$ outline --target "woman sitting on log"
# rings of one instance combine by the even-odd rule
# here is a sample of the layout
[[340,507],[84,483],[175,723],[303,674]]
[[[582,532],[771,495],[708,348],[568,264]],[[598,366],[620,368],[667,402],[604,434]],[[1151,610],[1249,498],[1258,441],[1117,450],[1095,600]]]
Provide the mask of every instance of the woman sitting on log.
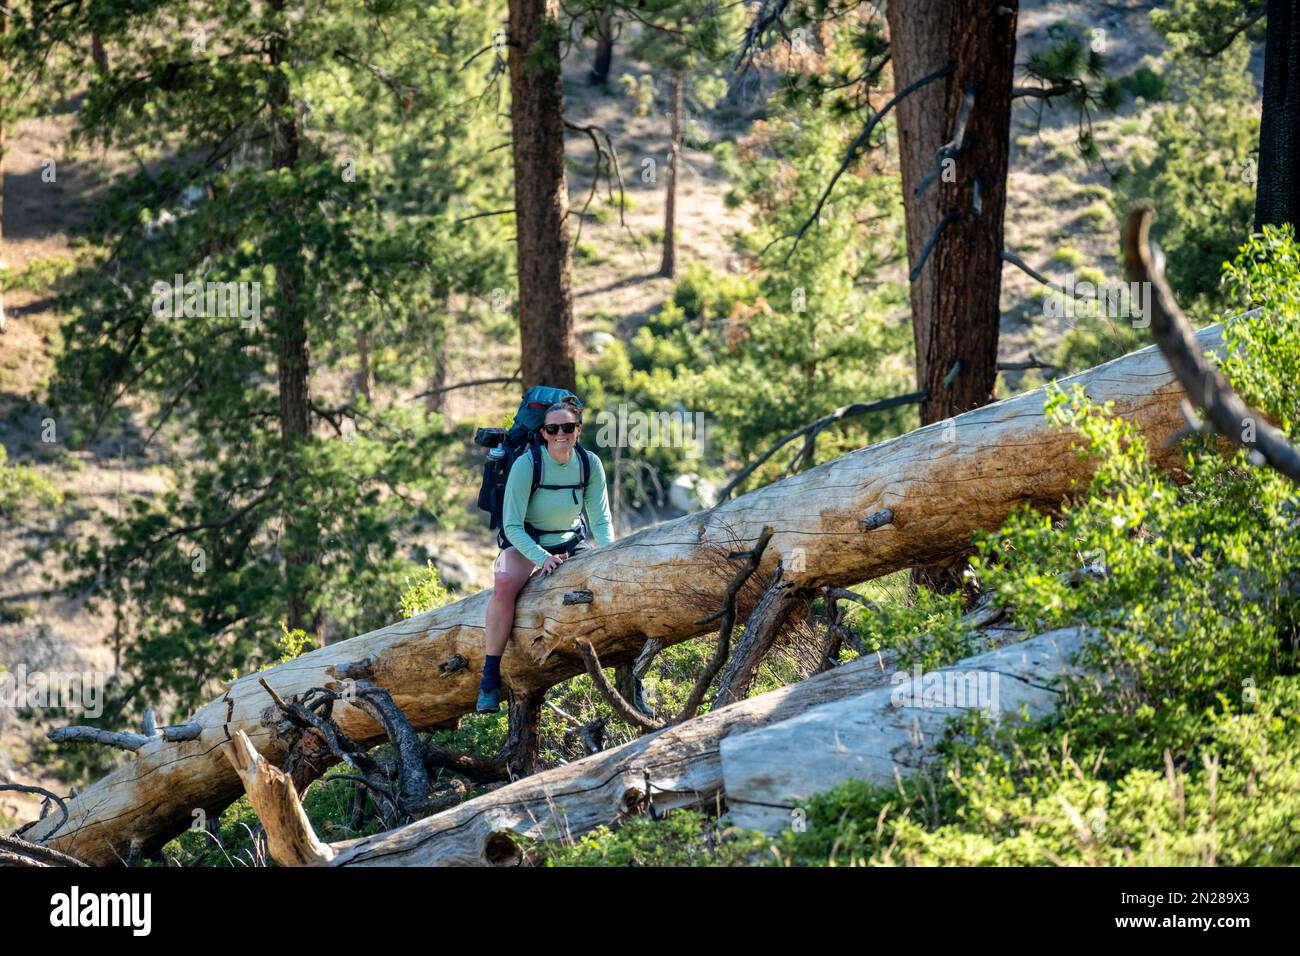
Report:
[[[533,454],[522,454],[513,462],[506,485],[502,509],[503,548],[494,564],[494,589],[486,614],[486,654],[476,710],[481,713],[498,711],[501,699],[500,661],[513,626],[516,597],[534,573],[548,574],[573,554],[593,547],[587,542],[581,516],[585,506],[596,547],[612,542],[612,523],[604,471],[599,457],[580,448],[581,411],[571,398],[548,408],[540,433],[545,446],[540,453],[542,472],[536,491],[532,491]],[[589,475],[584,491],[581,454],[589,461]]]

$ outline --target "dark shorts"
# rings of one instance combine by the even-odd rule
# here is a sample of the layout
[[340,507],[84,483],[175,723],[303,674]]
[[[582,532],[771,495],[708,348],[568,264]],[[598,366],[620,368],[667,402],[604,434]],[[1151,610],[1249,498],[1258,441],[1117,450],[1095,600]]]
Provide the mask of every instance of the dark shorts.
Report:
[[543,549],[552,554],[566,553],[568,556],[585,551],[592,550],[591,544],[586,539],[580,539],[575,542],[571,541],[561,544],[548,546],[542,545]]
[[[539,545],[550,554],[559,554],[564,553],[569,556],[593,549],[592,545],[588,539],[582,538],[576,538],[567,542],[554,545]],[[503,551],[514,546],[505,536],[503,531],[498,534],[499,549]]]

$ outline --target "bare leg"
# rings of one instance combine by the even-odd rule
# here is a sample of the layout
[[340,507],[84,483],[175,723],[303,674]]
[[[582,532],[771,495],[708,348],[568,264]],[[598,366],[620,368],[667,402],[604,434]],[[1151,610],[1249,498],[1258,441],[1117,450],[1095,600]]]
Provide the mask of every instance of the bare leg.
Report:
[[486,654],[496,656],[503,655],[513,625],[516,597],[536,569],[535,565],[515,548],[511,547],[501,552],[495,563],[494,588],[486,613]]

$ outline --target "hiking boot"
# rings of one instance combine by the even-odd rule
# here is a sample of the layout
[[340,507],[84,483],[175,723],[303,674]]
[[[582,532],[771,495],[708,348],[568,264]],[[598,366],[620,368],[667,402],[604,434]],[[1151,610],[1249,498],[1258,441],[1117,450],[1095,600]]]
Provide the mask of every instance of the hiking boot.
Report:
[[498,712],[501,701],[501,692],[499,687],[488,690],[480,689],[477,700],[476,707],[476,713],[494,713]]

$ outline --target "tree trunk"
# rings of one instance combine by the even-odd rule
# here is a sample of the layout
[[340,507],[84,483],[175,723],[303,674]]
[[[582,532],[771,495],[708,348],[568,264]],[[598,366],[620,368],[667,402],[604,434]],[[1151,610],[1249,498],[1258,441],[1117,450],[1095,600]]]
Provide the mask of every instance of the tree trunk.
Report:
[[663,251],[659,276],[671,278],[675,276],[675,243],[676,197],[679,163],[682,145],[681,119],[684,107],[684,78],[681,72],[673,72],[670,99],[670,145],[666,197]]
[[[301,451],[311,437],[308,345],[306,318],[299,299],[305,287],[305,273],[300,250],[291,242],[276,261],[276,274],[279,412],[282,449],[285,457],[287,500],[294,500],[293,488],[301,479]],[[268,45],[270,68],[268,103],[271,116],[271,165],[276,170],[294,168],[299,156],[299,133],[287,75],[282,71],[287,41],[283,33],[272,36]],[[287,628],[319,631],[319,616],[310,615],[303,571],[314,562],[314,549],[309,542],[316,536],[314,527],[299,526],[290,511],[285,513],[283,545],[287,594]],[[296,214],[290,201],[276,212],[280,222],[290,223]],[[281,12],[284,6],[282,0],[274,5]]]
[[[4,110],[8,104],[0,101],[0,334],[4,331],[6,320],[4,305],[3,280],[7,266],[4,256],[4,163],[5,141],[5,123]],[[6,59],[0,59],[0,92],[7,78],[8,66]],[[0,16],[0,39],[7,31],[8,15]]]
[[[1075,455],[1076,438],[1047,424],[1042,389],[960,415],[951,425],[958,440],[949,442],[937,425],[853,452],[720,505],[647,528],[603,548],[573,557],[548,577],[530,580],[518,597],[514,631],[502,662],[503,682],[516,694],[547,688],[586,670],[575,642],[587,640],[609,666],[634,658],[651,637],[670,645],[712,630],[699,620],[718,610],[735,567],[715,555],[744,549],[769,525],[775,530],[757,573],[770,576],[783,555],[801,547],[803,560],[784,573],[796,588],[851,584],[962,552],[976,532],[995,529],[1020,505],[1051,509],[1090,480],[1092,463]],[[260,752],[278,765],[286,746],[262,725],[263,713],[275,715],[259,677],[285,698],[331,682],[334,669],[370,657],[373,683],[387,689],[416,730],[472,712],[477,694],[489,590],[465,599],[239,679],[189,720],[203,728],[197,740],[174,743],[151,737],[133,759],[68,802],[69,822],[57,831],[54,816],[33,826],[29,837],[99,865],[112,864],[137,838],[148,852],[189,826],[195,808],[217,813],[240,793],[240,782],[215,745],[243,729]],[[1180,407],[1184,397],[1157,348],[1150,347],[1062,382],[1082,384],[1093,401],[1108,401],[1143,434],[1157,466],[1178,469],[1184,453],[1169,441],[1186,426]],[[335,712],[341,730],[359,743],[383,741],[383,728],[354,706]],[[1196,334],[1201,347],[1222,353],[1222,326],[1211,326]],[[591,590],[591,603],[563,603],[566,593]],[[746,620],[754,608],[741,606],[737,621]]]
[[1268,0],[1265,51],[1255,225],[1257,231],[1267,224],[1291,223],[1300,227],[1300,167],[1297,138],[1300,134],[1300,0]]
[[[895,87],[898,91],[951,63],[952,74],[926,84],[896,105],[909,263],[914,277],[910,286],[918,389],[928,389],[929,397],[920,404],[920,423],[928,425],[993,401],[997,370],[1001,260],[1017,13],[1016,0],[998,6],[999,14],[975,0],[900,0],[887,6]],[[951,565],[917,569],[913,580],[944,590],[956,587],[956,567]],[[953,156],[941,159],[940,149],[951,142]]]
[[635,705],[636,691],[636,677],[633,670],[634,661],[626,661],[615,666],[614,673],[613,687],[624,700]]
[[557,0],[509,0],[509,59],[516,220],[519,311],[523,389],[542,384],[576,391],[575,347],[570,276],[567,169],[565,164],[563,96]]
[[607,8],[596,13],[595,18],[596,49],[589,78],[592,85],[601,85],[607,82],[611,68],[614,47],[613,24],[611,11]]
[[97,31],[92,31],[91,42],[92,61],[98,75],[103,76],[109,72],[109,64],[107,54],[103,42],[102,35]]
[[[946,111],[947,81],[940,79],[929,82],[902,99],[895,108],[909,266],[914,265],[922,249],[942,218],[940,191],[932,187],[919,198],[914,192],[935,162],[936,153],[948,140],[952,123]],[[949,59],[947,27],[952,17],[954,0],[894,0],[886,8],[890,34],[890,53],[896,92],[941,68]],[[938,284],[934,268],[926,268],[910,286],[918,388],[928,382],[929,339],[937,312]],[[928,403],[922,405],[922,425],[944,417],[926,413]]]
[[437,322],[429,322],[429,346],[432,369],[426,389],[425,404],[426,417],[442,413],[445,409],[446,392],[440,391],[447,383],[447,321],[450,316],[450,298],[444,298],[442,313]]
[[508,729],[505,750],[507,768],[512,779],[528,776],[535,772],[541,736],[541,712],[547,688],[542,687],[532,690],[511,692],[508,710]]
[[364,396],[367,405],[373,405],[373,396],[374,380],[371,362],[371,354],[369,334],[366,329],[358,329],[356,342],[357,346],[358,369],[354,383],[354,396]]
[[[950,63],[956,64],[953,73],[918,90],[897,105],[909,257],[913,270],[945,216],[949,217],[911,287],[918,388],[928,388],[931,396],[921,404],[921,424],[929,424],[991,402],[996,376],[1001,260],[1011,97],[1015,49],[1016,3],[1002,4],[1005,14],[990,14],[986,4],[968,0],[907,0],[889,5],[892,59],[897,90]],[[968,94],[974,97],[958,151],[919,197],[914,193],[935,166],[938,148],[951,141]],[[958,361],[961,368],[947,385],[945,381]]]

